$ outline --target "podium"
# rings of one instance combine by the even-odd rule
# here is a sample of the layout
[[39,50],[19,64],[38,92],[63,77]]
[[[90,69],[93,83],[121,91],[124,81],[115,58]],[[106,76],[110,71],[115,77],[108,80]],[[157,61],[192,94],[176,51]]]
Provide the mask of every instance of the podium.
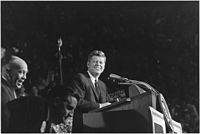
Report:
[[[107,132],[111,133],[120,132],[134,132],[139,133],[148,132],[148,133],[152,132],[151,122],[150,115],[149,106],[150,106],[155,109],[157,108],[157,95],[159,95],[155,92],[150,91],[143,91],[140,89],[135,85],[131,85],[128,92],[129,98],[127,98],[119,102],[112,103],[111,105],[102,108],[96,109],[88,113],[83,113],[83,115],[78,118],[76,118],[77,116],[75,115],[73,127],[73,132]],[[134,89],[138,91],[134,92],[135,93],[139,93],[134,96],[133,93],[132,95]]]

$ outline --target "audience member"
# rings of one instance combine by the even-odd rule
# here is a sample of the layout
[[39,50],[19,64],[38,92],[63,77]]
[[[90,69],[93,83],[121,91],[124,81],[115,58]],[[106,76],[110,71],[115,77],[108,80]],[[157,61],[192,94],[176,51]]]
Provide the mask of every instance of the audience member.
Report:
[[[72,127],[73,121],[74,111],[77,105],[79,100],[79,96],[72,91],[73,90],[68,89],[63,86],[58,86],[58,87],[50,91],[48,98],[49,113],[47,119],[43,124],[46,124],[46,127],[45,132],[49,132],[64,133],[71,133],[72,131]],[[43,129],[42,132],[44,132]]]

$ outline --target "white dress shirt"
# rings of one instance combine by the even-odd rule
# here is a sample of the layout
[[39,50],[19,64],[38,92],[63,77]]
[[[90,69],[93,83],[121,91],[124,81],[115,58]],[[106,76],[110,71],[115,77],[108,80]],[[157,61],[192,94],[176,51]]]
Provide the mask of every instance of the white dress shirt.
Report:
[[95,80],[98,81],[98,78],[96,78],[88,71],[87,71],[94,86],[95,88]]

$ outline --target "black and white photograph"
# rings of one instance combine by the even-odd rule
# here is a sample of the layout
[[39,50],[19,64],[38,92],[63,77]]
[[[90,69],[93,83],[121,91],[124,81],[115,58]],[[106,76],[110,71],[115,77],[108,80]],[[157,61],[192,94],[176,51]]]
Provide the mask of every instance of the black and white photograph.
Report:
[[11,1],[1,0],[1,7],[1,122],[0,133],[7,133],[125,133],[200,133],[199,128],[199,1],[108,1]]

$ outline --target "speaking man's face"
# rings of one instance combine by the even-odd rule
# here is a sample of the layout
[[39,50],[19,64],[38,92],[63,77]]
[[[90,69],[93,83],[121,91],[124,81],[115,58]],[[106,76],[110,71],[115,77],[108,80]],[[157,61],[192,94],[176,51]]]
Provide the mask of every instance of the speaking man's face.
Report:
[[16,88],[21,88],[23,84],[23,83],[26,79],[26,77],[28,70],[26,65],[22,66],[21,68],[17,69],[12,69],[10,73],[11,85]]
[[99,76],[104,70],[105,68],[105,64],[106,60],[105,57],[95,56],[93,56],[87,63],[88,70],[95,78],[95,76]]

